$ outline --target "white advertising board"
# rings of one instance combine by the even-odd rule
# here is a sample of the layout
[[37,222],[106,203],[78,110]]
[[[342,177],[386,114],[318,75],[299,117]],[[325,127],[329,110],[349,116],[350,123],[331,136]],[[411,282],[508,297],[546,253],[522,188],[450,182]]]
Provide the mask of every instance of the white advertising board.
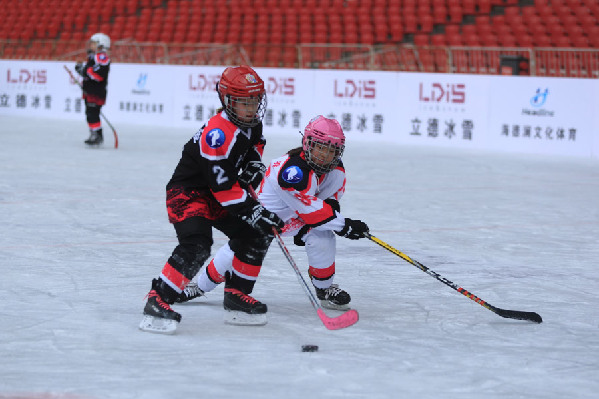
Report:
[[312,106],[314,91],[314,72],[309,70],[262,68],[257,68],[257,71],[264,81],[267,94],[268,105],[264,121],[264,130],[267,135],[276,134],[284,134],[296,136],[300,142],[299,131],[303,129],[310,119],[314,116]]
[[593,128],[594,146],[593,153],[593,157],[599,158],[599,80],[595,80],[593,87],[590,89],[595,93],[594,97],[593,106],[594,111],[593,112],[594,119]]
[[[308,121],[310,116],[304,113],[307,104],[311,101],[312,93],[313,72],[304,70],[257,68],[257,72],[264,81],[267,94],[267,109],[263,123],[267,134],[296,134]],[[226,67],[202,66],[181,67],[173,75],[174,110],[175,110],[173,125],[181,126],[199,127],[211,116],[215,113],[220,104],[215,88],[221,74]],[[172,73],[170,70],[165,72]]]
[[172,81],[171,89],[173,100],[173,107],[174,111],[171,123],[173,126],[184,127],[188,127],[194,131],[201,127],[205,121],[215,114],[220,104],[215,88],[217,83],[224,68],[211,66],[180,66],[176,68],[169,66],[163,66],[164,70],[161,74],[170,74]]
[[110,118],[111,122],[125,122],[135,124],[148,124],[167,125],[173,118],[174,111],[173,106],[173,99],[175,92],[172,83],[172,76],[175,72],[175,67],[167,68],[163,66],[158,66],[143,64],[112,64],[109,76],[108,91],[106,104],[102,112]]
[[[339,120],[349,140],[376,140],[414,145],[428,145],[591,157],[599,158],[599,79],[538,78],[534,77],[411,73],[370,71],[308,70],[257,68],[258,72],[265,82],[269,105],[264,120],[265,134],[298,134],[313,116],[320,114]],[[111,65],[107,102],[102,111],[113,124],[122,123],[171,127],[189,127],[191,135],[221,106],[214,88],[225,66],[181,66],[115,63]],[[0,115],[15,115],[85,120],[85,111],[80,89],[65,71],[63,62],[7,60],[0,60]]]
[[321,70],[314,73],[313,90],[311,98],[306,99],[306,109],[310,109],[314,117],[318,114],[337,119],[340,123],[346,135],[349,140],[361,139],[386,141],[395,140],[396,136],[395,125],[395,115],[396,111],[394,103],[397,97],[396,91],[398,74],[390,72],[364,71],[345,71]]
[[453,74],[439,74],[401,73],[398,82],[397,93],[393,99],[394,111],[397,116],[396,128],[399,142],[409,144],[450,146],[472,148],[483,148],[486,144],[486,132],[488,109],[488,97],[489,77]]
[[592,156],[593,136],[598,135],[597,126],[593,124],[594,115],[599,111],[596,104],[597,93],[596,88],[596,81],[584,79],[546,78],[509,76],[501,78],[494,76],[489,92],[491,102],[488,116],[489,120],[488,131],[490,148],[514,152]]
[[[64,68],[65,63],[57,62],[48,62],[17,60],[12,61],[0,60],[0,115],[20,115],[30,117],[47,117],[67,119],[75,119],[84,118],[85,107],[81,95],[81,91],[74,81],[73,83]],[[68,65],[72,70],[75,65]]]

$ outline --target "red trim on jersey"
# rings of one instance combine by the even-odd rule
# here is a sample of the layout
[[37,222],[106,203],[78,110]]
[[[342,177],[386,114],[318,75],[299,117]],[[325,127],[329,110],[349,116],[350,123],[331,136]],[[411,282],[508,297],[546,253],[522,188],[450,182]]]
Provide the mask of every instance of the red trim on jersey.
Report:
[[309,275],[317,279],[321,280],[325,280],[331,278],[335,273],[335,262],[332,262],[334,263],[330,266],[326,268],[317,268],[310,266],[309,269]]
[[306,224],[313,225],[317,224],[323,221],[331,218],[335,216],[335,214],[331,206],[323,202],[323,208],[319,210],[309,213],[303,214],[305,213],[297,212],[297,213],[302,220],[306,222]]
[[257,278],[260,272],[261,266],[259,265],[253,265],[243,262],[234,256],[232,264],[234,270],[246,276],[251,277]]
[[217,284],[221,283],[225,281],[225,277],[220,274],[217,270],[213,260],[212,260],[207,267],[206,270],[208,276],[213,282]]
[[217,200],[220,203],[224,206],[230,205],[243,202],[247,197],[247,192],[241,188],[241,187],[237,181],[231,189],[217,192],[213,191],[212,192],[214,196]]
[[190,280],[184,276],[167,262],[164,267],[161,274],[169,281],[182,290],[186,287]]
[[107,65],[110,63],[110,59],[105,52],[98,52],[100,53],[96,53],[94,59],[97,64],[103,65]]
[[197,216],[213,220],[219,219],[224,217],[229,213],[215,199],[206,192],[195,190],[186,190],[180,187],[176,187],[167,190],[167,197],[166,204],[170,223],[175,223],[180,222],[188,218]]
[[85,92],[82,96],[87,102],[92,103],[99,105],[104,105],[105,103],[105,98],[102,98],[98,96],[93,95],[86,93]]
[[88,67],[88,68],[86,71],[87,75],[96,81],[101,82],[105,79],[100,75],[94,72],[92,67]]
[[[201,153],[209,159],[222,159],[227,157],[231,150],[235,141],[238,128],[231,122],[224,119],[221,114],[217,114],[215,117],[211,118],[207,125],[203,130],[199,145]],[[217,147],[215,146],[222,140],[224,141]],[[224,135],[224,139],[220,136],[221,134]]]
[[299,218],[293,218],[286,223],[282,230],[282,233],[286,233],[292,231],[296,232],[304,226],[307,224],[301,219]]
[[257,151],[260,155],[260,157],[262,157],[264,152],[264,143],[261,142],[261,143],[256,144],[255,147]]

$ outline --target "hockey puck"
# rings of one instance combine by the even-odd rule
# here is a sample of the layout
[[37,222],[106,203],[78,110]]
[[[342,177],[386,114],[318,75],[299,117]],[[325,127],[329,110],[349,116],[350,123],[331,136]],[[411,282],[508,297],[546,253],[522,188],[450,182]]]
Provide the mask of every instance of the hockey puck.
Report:
[[302,345],[302,352],[314,352],[318,351],[319,347],[316,345]]

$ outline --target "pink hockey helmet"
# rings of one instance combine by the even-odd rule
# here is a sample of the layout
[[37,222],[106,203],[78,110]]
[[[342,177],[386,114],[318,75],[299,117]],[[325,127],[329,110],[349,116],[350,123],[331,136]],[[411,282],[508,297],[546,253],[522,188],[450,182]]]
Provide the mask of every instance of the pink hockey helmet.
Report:
[[345,145],[345,137],[339,122],[334,119],[329,119],[319,115],[312,119],[305,128],[303,136],[302,145],[306,160],[310,167],[318,174],[328,173],[336,167],[340,161],[344,151]]

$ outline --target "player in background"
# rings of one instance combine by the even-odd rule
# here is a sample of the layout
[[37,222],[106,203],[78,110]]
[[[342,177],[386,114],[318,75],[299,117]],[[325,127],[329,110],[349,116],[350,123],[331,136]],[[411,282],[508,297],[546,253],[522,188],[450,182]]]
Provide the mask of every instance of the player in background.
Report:
[[87,52],[87,61],[85,64],[81,63],[76,64],[75,69],[83,78],[82,85],[86,111],[86,117],[90,132],[89,138],[85,140],[85,144],[92,146],[100,145],[103,141],[102,127],[100,117],[100,113],[101,107],[106,103],[108,76],[110,68],[110,60],[108,53],[111,44],[110,39],[106,34],[100,33],[95,33],[89,40]]
[[212,227],[218,229],[229,238],[226,254],[232,266],[230,270],[222,272],[208,266],[213,284],[225,282],[223,305],[229,321],[235,324],[265,324],[267,306],[250,296],[268,248],[273,238],[272,227],[279,229],[284,225],[277,215],[267,210],[247,192],[248,185],[258,186],[266,169],[261,159],[265,143],[262,121],[266,108],[266,95],[263,81],[251,67],[243,66],[225,68],[216,88],[222,107],[183,147],[182,156],[167,186],[167,207],[169,220],[174,226],[179,242],[157,278],[153,279],[140,326],[141,330],[160,333],[174,333],[182,316],[169,306],[185,295],[183,291],[209,257],[213,242]]
[[[341,159],[344,149],[345,137],[341,127],[336,120],[318,116],[309,122],[304,131],[302,146],[291,150],[285,155],[272,161],[260,186],[259,199],[265,208],[277,214],[285,223],[282,236],[294,236],[295,245],[305,246],[309,263],[309,274],[323,308],[346,310],[351,299],[350,295],[333,282],[335,271],[336,239],[335,234],[351,239],[363,238],[369,227],[364,222],[343,217],[340,212],[339,201],[345,191],[346,175]],[[199,289],[204,292],[214,289],[218,282],[218,276],[225,274],[231,267],[233,252],[225,246],[218,251],[208,266],[201,271],[198,280]],[[188,295],[187,300],[195,296]]]

